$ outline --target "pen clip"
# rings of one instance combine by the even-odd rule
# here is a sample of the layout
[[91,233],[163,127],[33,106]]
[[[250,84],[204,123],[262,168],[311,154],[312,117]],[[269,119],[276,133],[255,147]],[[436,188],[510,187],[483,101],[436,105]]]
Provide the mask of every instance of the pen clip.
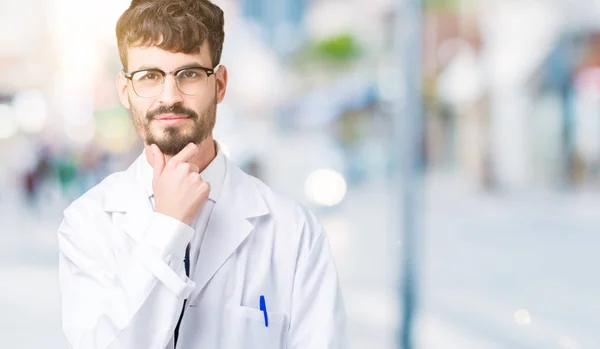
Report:
[[261,295],[260,298],[260,311],[262,311],[264,315],[265,327],[268,327],[268,316],[267,312],[266,303],[264,295]]

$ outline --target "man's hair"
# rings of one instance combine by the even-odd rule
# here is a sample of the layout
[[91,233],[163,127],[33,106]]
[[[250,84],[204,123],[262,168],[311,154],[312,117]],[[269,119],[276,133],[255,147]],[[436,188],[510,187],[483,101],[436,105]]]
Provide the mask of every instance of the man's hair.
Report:
[[207,0],[133,0],[129,8],[122,14],[117,23],[116,32],[119,55],[124,68],[127,69],[128,59],[127,54],[128,48],[137,46],[142,47],[155,46],[171,52],[192,53],[198,53],[203,43],[207,40],[212,60],[212,68],[216,67],[220,62],[224,38],[224,15],[220,7]]

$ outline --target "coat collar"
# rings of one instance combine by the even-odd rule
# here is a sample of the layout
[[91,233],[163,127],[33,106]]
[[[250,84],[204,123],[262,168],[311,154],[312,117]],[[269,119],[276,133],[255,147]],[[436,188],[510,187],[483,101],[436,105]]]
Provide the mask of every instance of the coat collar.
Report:
[[[145,153],[144,149],[136,160],[131,164],[127,170],[118,174],[114,184],[107,188],[108,191],[104,201],[103,207],[106,212],[127,212],[137,197],[140,193],[139,189],[143,190],[147,198],[153,196],[152,181],[153,172],[151,166],[148,162]],[[209,199],[216,202],[222,191],[225,185],[225,178],[229,169],[236,170],[242,174],[235,176],[234,180],[240,180],[244,177],[249,177],[229,160],[223,151],[219,142],[215,141],[217,149],[217,155],[213,160],[201,174],[202,179],[209,182],[211,189]]]
[[[199,265],[193,278],[197,286],[190,297],[190,302],[198,295],[218,270],[251,232],[253,227],[248,219],[269,214],[270,211],[252,177],[245,173],[223,155],[226,167],[225,175],[219,198],[215,204],[205,233],[197,263]],[[113,186],[107,189],[106,198],[104,209],[109,212],[125,212],[124,230],[136,241],[140,241],[152,214],[153,209],[145,188],[143,184],[139,179],[141,167],[140,162],[146,160],[140,156],[126,171],[120,174]]]
[[[214,141],[215,147],[215,157],[200,174],[202,180],[208,182],[210,186],[209,200],[216,202],[220,194],[226,170],[226,166],[225,157],[221,145],[216,141]],[[146,155],[145,149],[144,149],[139,159],[140,171],[140,179],[143,184],[149,198],[153,196],[153,188],[152,184],[153,174],[153,168],[148,162]]]

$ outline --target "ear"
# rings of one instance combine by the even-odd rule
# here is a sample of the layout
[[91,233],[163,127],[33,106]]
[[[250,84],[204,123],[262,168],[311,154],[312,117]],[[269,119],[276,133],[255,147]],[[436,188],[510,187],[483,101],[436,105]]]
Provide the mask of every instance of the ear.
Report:
[[224,65],[220,65],[218,69],[215,74],[216,80],[216,89],[217,103],[221,103],[225,96],[226,92],[228,77],[228,73],[226,68]]
[[130,108],[129,98],[128,79],[125,77],[123,72],[119,72],[118,74],[117,72],[116,83],[116,87],[119,97],[121,103],[124,107],[125,109],[129,110]]

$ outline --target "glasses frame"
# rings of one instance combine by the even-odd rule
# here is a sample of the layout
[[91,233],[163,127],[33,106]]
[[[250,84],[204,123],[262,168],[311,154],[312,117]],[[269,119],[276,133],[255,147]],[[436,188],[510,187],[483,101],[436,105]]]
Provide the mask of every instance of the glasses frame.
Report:
[[[156,68],[146,69],[142,69],[131,72],[127,72],[123,71],[124,76],[132,83],[132,87],[134,91],[138,97],[143,98],[153,98],[160,95],[164,90],[164,83],[167,75],[173,75],[178,89],[182,94],[190,96],[194,96],[200,94],[189,94],[182,91],[179,85],[179,81],[176,76],[182,71],[192,69],[199,69],[204,71],[207,75],[207,80],[210,76],[215,74],[218,66],[214,68],[209,68],[198,65],[193,65],[179,68],[170,72],[166,72],[160,69]],[[140,72],[154,72],[158,73],[162,75],[161,89],[159,93],[155,95],[147,97],[145,96],[140,96],[134,87],[133,76]]]

